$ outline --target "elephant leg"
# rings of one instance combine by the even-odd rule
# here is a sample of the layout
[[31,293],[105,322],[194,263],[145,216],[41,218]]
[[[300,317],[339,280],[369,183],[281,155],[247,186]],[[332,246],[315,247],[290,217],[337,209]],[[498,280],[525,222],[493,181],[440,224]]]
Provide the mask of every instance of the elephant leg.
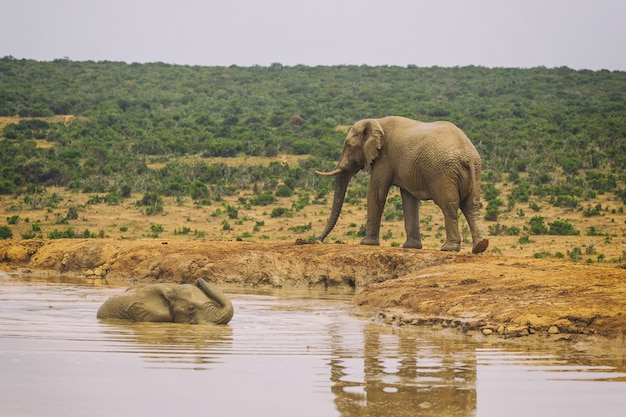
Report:
[[372,178],[368,187],[367,202],[367,212],[366,235],[361,241],[360,244],[365,245],[380,245],[379,235],[383,211],[387,195],[390,185],[385,187],[377,186],[380,183]]
[[461,239],[459,232],[457,214],[458,216],[459,204],[455,200],[442,205],[438,204],[442,211],[444,216],[446,232],[446,239],[441,249],[443,251],[460,251]]
[[460,207],[467,221],[471,231],[473,243],[473,253],[481,253],[485,251],[489,245],[489,241],[483,227],[480,217],[479,207],[474,204],[469,203],[466,199]]
[[401,189],[402,204],[403,206],[404,222],[407,238],[403,246],[405,248],[411,248],[422,249],[422,245],[419,224],[419,200],[409,193],[408,191]]

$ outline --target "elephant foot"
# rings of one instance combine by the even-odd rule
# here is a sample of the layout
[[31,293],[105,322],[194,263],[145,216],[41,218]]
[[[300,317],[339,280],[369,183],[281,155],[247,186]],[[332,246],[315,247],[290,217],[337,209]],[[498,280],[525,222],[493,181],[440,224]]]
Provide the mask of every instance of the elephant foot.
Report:
[[445,242],[443,246],[441,247],[441,251],[445,251],[458,252],[460,251],[460,243],[457,243]]
[[476,243],[473,248],[472,253],[476,254],[484,252],[487,248],[489,244],[489,240],[484,238]]
[[362,239],[360,243],[362,245],[366,245],[379,246],[380,244],[380,242],[378,238],[368,237],[366,237]]
[[418,240],[412,239],[407,239],[405,243],[403,244],[403,248],[407,248],[422,249],[422,242]]

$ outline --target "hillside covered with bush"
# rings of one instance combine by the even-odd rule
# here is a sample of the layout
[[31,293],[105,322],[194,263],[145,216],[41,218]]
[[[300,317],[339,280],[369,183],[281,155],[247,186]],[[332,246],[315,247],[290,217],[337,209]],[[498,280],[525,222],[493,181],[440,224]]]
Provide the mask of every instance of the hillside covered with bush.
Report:
[[[463,129],[474,142],[483,159],[483,193],[486,220],[497,221],[501,211],[538,210],[537,199],[557,207],[581,210],[585,216],[599,215],[608,208],[583,202],[599,194],[610,193],[626,205],[626,72],[537,68],[523,69],[474,67],[446,68],[344,66],[318,67],[272,65],[268,67],[209,67],[111,62],[35,61],[0,58],[0,194],[19,196],[32,208],[54,207],[54,196],[45,194],[45,186],[66,187],[73,192],[93,194],[89,202],[116,204],[135,193],[144,195],[137,205],[145,205],[147,212],[159,211],[160,197],[189,197],[201,204],[241,190],[250,190],[257,196],[244,201],[243,205],[304,192],[299,201],[324,198],[333,185],[330,179],[316,177],[314,170],[334,167],[347,127],[360,118],[400,115],[425,121],[450,120]],[[567,224],[547,223],[540,216],[527,226],[535,234],[574,234]],[[293,163],[226,163],[225,158],[294,155]],[[363,198],[366,176],[361,176],[347,200]],[[516,232],[497,225],[489,229],[494,234]],[[390,212],[402,209],[398,197],[391,199]]]

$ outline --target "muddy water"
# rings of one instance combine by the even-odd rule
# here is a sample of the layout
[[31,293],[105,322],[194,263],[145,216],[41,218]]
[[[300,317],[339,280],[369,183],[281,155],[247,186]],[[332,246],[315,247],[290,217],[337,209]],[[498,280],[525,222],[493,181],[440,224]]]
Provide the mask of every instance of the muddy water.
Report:
[[257,292],[229,292],[237,310],[229,326],[196,326],[169,324],[119,324],[99,322],[94,315],[104,299],[123,290],[74,284],[30,282],[0,275],[0,416],[8,416],[273,416],[555,416],[623,416],[626,409],[626,360],[623,353],[585,354],[567,346],[549,346],[544,350],[489,347],[471,342],[438,338],[414,330],[392,329],[349,315],[349,293],[273,291]]

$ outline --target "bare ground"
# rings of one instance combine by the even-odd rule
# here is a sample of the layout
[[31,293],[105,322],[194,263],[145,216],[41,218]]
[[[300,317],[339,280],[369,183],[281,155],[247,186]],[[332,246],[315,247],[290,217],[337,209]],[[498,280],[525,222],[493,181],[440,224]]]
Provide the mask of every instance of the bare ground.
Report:
[[288,243],[191,240],[119,239],[64,239],[60,240],[13,240],[0,242],[0,272],[44,279],[60,275],[96,284],[120,286],[150,282],[191,282],[200,277],[221,285],[253,287],[351,287],[356,289],[355,312],[398,326],[414,325],[492,340],[509,339],[571,341],[586,343],[601,339],[622,346],[626,345],[626,270],[623,265],[590,265],[568,261],[487,254],[478,255],[445,253],[433,250],[408,250],[391,247],[372,247],[344,244],[297,244],[304,241]]

